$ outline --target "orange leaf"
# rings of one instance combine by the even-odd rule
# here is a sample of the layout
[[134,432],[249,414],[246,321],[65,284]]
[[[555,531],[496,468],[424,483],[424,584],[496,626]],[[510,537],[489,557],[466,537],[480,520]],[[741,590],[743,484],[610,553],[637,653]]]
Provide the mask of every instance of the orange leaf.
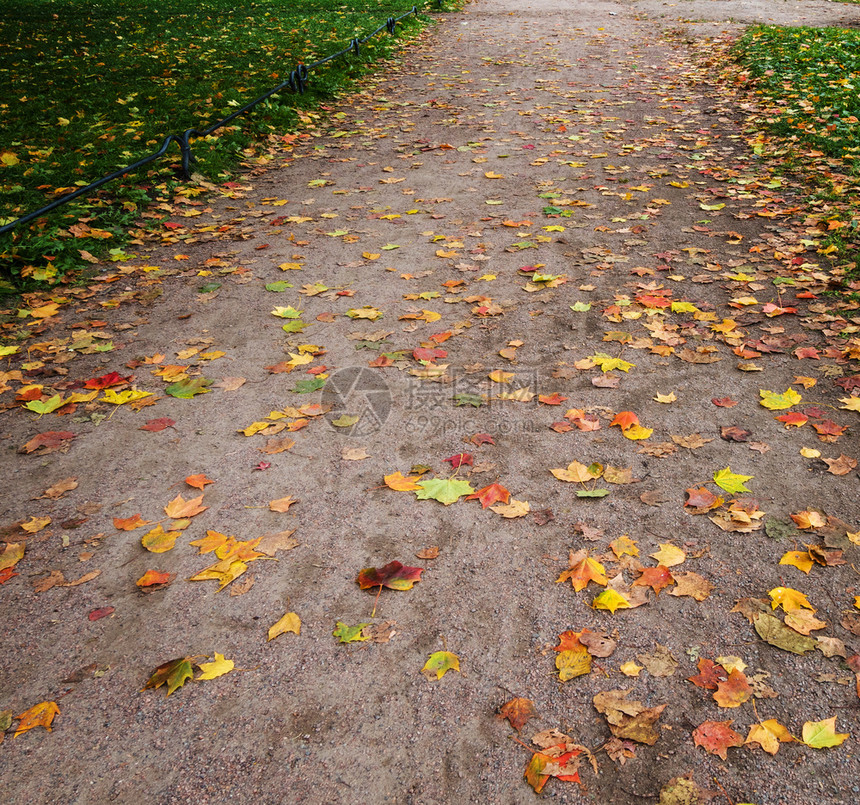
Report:
[[608,581],[605,572],[604,566],[599,562],[589,557],[585,551],[581,551],[575,554],[571,551],[569,562],[569,569],[563,572],[556,581],[559,583],[570,580],[574,588],[578,592],[587,587],[592,581],[601,586],[606,586]]
[[118,530],[131,531],[144,526],[152,524],[150,522],[143,520],[140,513],[138,513],[128,518],[114,518],[113,521],[114,525]]
[[51,725],[54,717],[60,713],[58,706],[55,701],[45,701],[35,705],[25,712],[18,716],[19,722],[14,737],[35,727],[39,726],[43,727],[50,732],[52,728]]
[[298,503],[299,501],[291,496],[287,496],[283,498],[270,501],[269,505],[270,511],[281,512],[287,512],[292,505]]
[[752,696],[752,689],[748,683],[747,679],[742,671],[735,669],[729,675],[727,680],[718,683],[717,690],[713,693],[713,697],[719,706],[729,708],[738,707]]
[[652,588],[656,594],[670,584],[675,583],[671,573],[663,564],[656,567],[648,567],[644,568],[640,576],[633,582],[633,586],[647,586]]
[[140,579],[137,580],[136,585],[142,588],[149,587],[155,585],[167,585],[175,575],[165,572],[151,570],[147,570]]
[[384,483],[391,489],[397,491],[416,491],[421,489],[416,482],[420,476],[412,476],[408,477],[404,476],[399,472],[384,476]]
[[164,509],[167,516],[176,519],[191,517],[205,511],[208,507],[202,506],[203,494],[187,501],[180,494],[169,503]]
[[215,483],[211,479],[207,478],[206,475],[201,473],[201,474],[192,475],[185,478],[185,483],[192,487],[196,488],[202,491],[207,484]]
[[499,710],[498,717],[503,718],[507,718],[512,727],[518,731],[520,731],[527,721],[537,716],[538,714],[532,701],[528,699],[519,697],[511,700],[504,704]]
[[510,492],[504,487],[497,483],[494,483],[479,490],[472,494],[467,496],[464,500],[481,500],[482,508],[486,508],[498,502],[505,504],[509,502],[510,498]]
[[623,411],[616,414],[616,415],[610,424],[610,427],[618,425],[623,431],[631,427],[639,425],[639,420],[637,415],[630,411]]
[[743,745],[744,739],[730,727],[732,720],[722,722],[706,721],[693,731],[694,744],[703,748],[707,751],[720,757],[725,761],[727,757],[727,748],[732,747],[738,747]]

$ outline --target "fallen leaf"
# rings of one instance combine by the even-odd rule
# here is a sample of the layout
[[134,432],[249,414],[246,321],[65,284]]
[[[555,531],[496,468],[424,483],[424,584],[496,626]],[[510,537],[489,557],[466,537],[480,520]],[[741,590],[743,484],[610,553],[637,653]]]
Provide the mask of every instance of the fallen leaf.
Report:
[[817,722],[805,722],[802,728],[802,742],[812,748],[827,748],[841,745],[849,736],[849,734],[841,734],[835,732],[836,716]]
[[499,708],[498,717],[503,718],[507,718],[512,727],[519,732],[529,720],[538,716],[533,702],[529,699],[517,697],[507,702]]
[[197,475],[192,475],[185,478],[185,483],[192,487],[196,488],[202,491],[205,486],[214,482],[204,474],[195,474]]
[[700,747],[711,753],[721,757],[724,761],[727,760],[727,749],[733,747],[740,747],[745,743],[741,735],[731,729],[732,720],[722,722],[706,721],[693,731],[693,737],[695,745]]
[[460,672],[459,659],[457,655],[447,651],[438,651],[431,654],[421,670],[425,677],[431,680],[435,679],[438,680],[442,678],[448,670],[454,670]]
[[188,680],[193,678],[193,668],[191,660],[185,656],[165,663],[156,668],[142,690],[156,689],[167,683],[167,692],[168,696],[184,685]]
[[301,627],[301,621],[298,615],[293,612],[289,612],[284,615],[274,624],[269,628],[267,639],[270,641],[280,635],[289,632],[299,635]]
[[78,483],[76,477],[70,477],[57,482],[50,487],[43,493],[42,497],[48,498],[54,500],[58,499],[63,496],[66,492],[74,490],[78,487]]
[[288,511],[291,506],[301,501],[295,499],[291,496],[286,496],[286,497],[270,501],[269,506],[270,511],[284,513]]
[[43,701],[33,706],[17,717],[19,721],[13,737],[17,737],[21,734],[36,727],[42,727],[51,733],[53,719],[61,713],[55,701]]
[[181,494],[163,508],[167,516],[176,519],[192,517],[206,510],[208,507],[202,505],[203,495],[197,497],[186,501]]
[[200,676],[196,677],[196,681],[211,680],[219,677],[233,670],[235,666],[234,661],[225,659],[224,655],[215,652],[213,662],[198,663],[198,668],[203,672]]

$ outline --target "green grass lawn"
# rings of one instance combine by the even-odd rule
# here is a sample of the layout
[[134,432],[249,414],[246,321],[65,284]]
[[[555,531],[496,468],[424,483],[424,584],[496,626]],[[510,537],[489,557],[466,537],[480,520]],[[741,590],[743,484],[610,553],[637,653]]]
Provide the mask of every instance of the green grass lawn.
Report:
[[860,245],[860,56],[860,31],[840,28],[788,28],[761,26],[750,29],[738,42],[735,53],[764,112],[752,120],[766,135],[756,149],[801,179],[814,201],[830,210],[840,226],[828,236],[826,243],[834,248],[849,280],[860,278],[856,252]]
[[[165,136],[194,127],[201,129],[287,79],[291,70],[346,47],[353,37],[363,37],[391,16],[400,16],[413,6],[412,0],[205,0],[196,4],[167,0],[25,0],[0,0],[0,224],[6,223],[156,150]],[[80,249],[103,255],[108,247],[103,240],[56,238],[57,231],[83,216],[94,218],[90,225],[116,234],[109,244],[116,247],[122,232],[151,198],[169,193],[177,179],[178,148],[173,144],[168,158],[108,185],[91,198],[78,200],[17,231],[0,237],[0,278],[52,279],[81,266]],[[194,148],[195,170],[213,181],[224,181],[237,166],[241,149],[272,134],[288,132],[297,122],[296,110],[311,107],[343,89],[372,62],[390,52],[393,40],[384,31],[364,46],[360,57],[341,58],[312,73],[310,91],[304,96],[283,92]],[[410,16],[397,27],[415,24]]]
[[794,28],[758,27],[750,31],[740,40],[739,51],[742,64],[757,80],[756,90],[773,109],[767,122],[774,132],[783,136],[795,137],[830,156],[850,160],[860,158],[860,32],[837,28]]

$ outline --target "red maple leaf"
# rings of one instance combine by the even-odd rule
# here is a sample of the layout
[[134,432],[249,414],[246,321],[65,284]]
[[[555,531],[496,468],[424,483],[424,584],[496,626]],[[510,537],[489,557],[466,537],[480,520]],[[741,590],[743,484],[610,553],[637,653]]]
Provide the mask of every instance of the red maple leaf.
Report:
[[409,590],[415,582],[419,581],[423,568],[405,566],[400,562],[395,560],[379,568],[366,568],[360,571],[356,580],[361,589],[368,589],[379,586],[397,590]]
[[778,416],[774,418],[783,423],[786,429],[792,426],[800,427],[801,426],[808,422],[808,417],[800,412],[789,412],[789,413]]
[[141,426],[140,429],[151,432],[159,432],[169,427],[172,427],[176,424],[175,421],[168,417],[161,417],[163,418],[154,419],[147,421],[145,425]]
[[662,589],[671,584],[675,583],[671,573],[665,566],[659,565],[656,567],[645,567],[639,577],[633,582],[633,586],[647,586],[652,588],[657,596]]
[[728,675],[724,669],[709,659],[700,657],[698,663],[698,674],[687,679],[697,686],[710,690],[717,690],[719,683],[727,681]]
[[558,405],[570,398],[560,395],[557,391],[550,395],[539,395],[538,398],[540,403],[548,405]]
[[467,441],[476,446],[481,446],[484,444],[496,445],[493,437],[485,433],[478,433],[471,436]]
[[115,371],[105,375],[87,380],[84,385],[87,389],[97,389],[101,390],[107,388],[127,383],[131,380],[131,376],[127,377],[123,377]]
[[729,397],[724,397],[722,398],[712,398],[712,402],[715,406],[722,407],[730,408],[736,406],[738,403]]
[[417,361],[434,361],[447,357],[447,351],[443,349],[439,349],[419,347],[414,350],[412,354],[414,359]]
[[510,492],[498,483],[493,483],[467,496],[464,500],[480,500],[483,508],[486,508],[498,502],[506,504],[510,501]]
[[472,454],[466,453],[459,453],[445,459],[444,460],[451,463],[452,467],[456,469],[464,465],[469,466],[473,466],[473,458]]

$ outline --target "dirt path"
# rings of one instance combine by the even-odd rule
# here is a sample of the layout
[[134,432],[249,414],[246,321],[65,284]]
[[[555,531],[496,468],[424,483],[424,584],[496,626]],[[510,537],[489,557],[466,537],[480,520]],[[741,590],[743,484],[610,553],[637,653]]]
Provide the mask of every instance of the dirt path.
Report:
[[[845,803],[857,801],[858,700],[845,659],[860,650],[857,563],[857,416],[839,401],[857,389],[857,340],[845,319],[826,313],[827,257],[817,252],[828,211],[809,208],[757,162],[741,135],[738,109],[711,89],[709,71],[692,65],[683,42],[757,20],[811,25],[860,19],[855,7],[821,2],[531,2],[481,0],[442,22],[298,143],[279,169],[253,168],[226,199],[176,204],[159,248],[107,270],[108,279],[37,328],[25,375],[3,380],[6,492],[0,504],[4,538],[27,549],[0,591],[6,621],[1,706],[17,715],[44,699],[60,705],[52,734],[36,728],[0,746],[0,765],[6,801],[35,803],[530,802],[536,797],[522,776],[531,755],[495,711],[514,696],[531,699],[540,715],[522,728],[520,741],[553,727],[593,751],[598,774],[582,756],[581,784],[550,779],[543,793],[562,802],[653,803],[670,779],[687,773],[718,802]],[[728,749],[727,761],[695,745],[693,732],[705,722],[729,722],[743,740],[759,720],[775,719],[799,737],[803,723],[833,718],[848,740],[831,750],[784,743],[773,758],[756,745]],[[66,396],[114,370],[159,400],[139,408],[81,401],[72,414],[35,416],[13,402],[28,379]],[[213,531],[244,541],[295,529],[272,561],[262,557],[217,595],[218,580],[187,581],[217,560],[188,545]],[[802,591],[825,624],[802,656],[766,643],[749,622],[803,636],[762,616],[779,586]],[[147,528],[119,530],[114,517],[158,521],[175,495],[196,496],[182,479],[200,472],[214,480],[172,551],[151,554],[140,545]],[[386,487],[384,475],[503,485],[514,502],[496,512],[463,498],[450,505]],[[237,671],[174,691],[141,690],[154,668],[177,657],[211,661],[216,651],[235,661]],[[591,672],[561,683],[555,666],[560,633],[588,629],[606,638],[590,642]],[[686,680],[718,658],[755,696],[738,707],[720,707],[710,690]],[[360,569],[394,561],[425,568],[413,590],[376,593],[354,583]],[[619,740],[592,703],[595,695],[625,689],[644,706],[608,717],[636,725]],[[609,587],[555,582],[580,549],[602,564]],[[65,452],[15,451],[45,430],[74,432]],[[419,672],[431,652],[456,653],[461,668],[431,682]],[[216,381],[209,391],[184,400],[164,393],[183,373]],[[551,472],[576,462],[604,467],[605,477],[583,483],[559,481]],[[337,623],[383,625],[373,639],[342,645],[331,635]],[[750,477],[748,495],[723,493],[712,479],[723,469]],[[175,574],[169,586],[144,595],[134,583],[150,568]],[[803,400],[788,410],[760,406],[761,389],[783,394],[791,387]],[[299,614],[302,632],[266,640],[267,630],[287,611]],[[785,552],[816,545],[811,572],[778,563]],[[633,606],[612,613],[590,605],[606,589]],[[72,476],[78,487],[39,499],[46,488]],[[788,515],[804,512],[819,526],[798,532]],[[297,499],[287,512],[270,511],[270,500]],[[154,433],[140,427],[165,417],[174,425]],[[793,427],[773,417],[803,411]],[[809,616],[788,614],[802,631]],[[265,421],[263,433],[236,432]]]

